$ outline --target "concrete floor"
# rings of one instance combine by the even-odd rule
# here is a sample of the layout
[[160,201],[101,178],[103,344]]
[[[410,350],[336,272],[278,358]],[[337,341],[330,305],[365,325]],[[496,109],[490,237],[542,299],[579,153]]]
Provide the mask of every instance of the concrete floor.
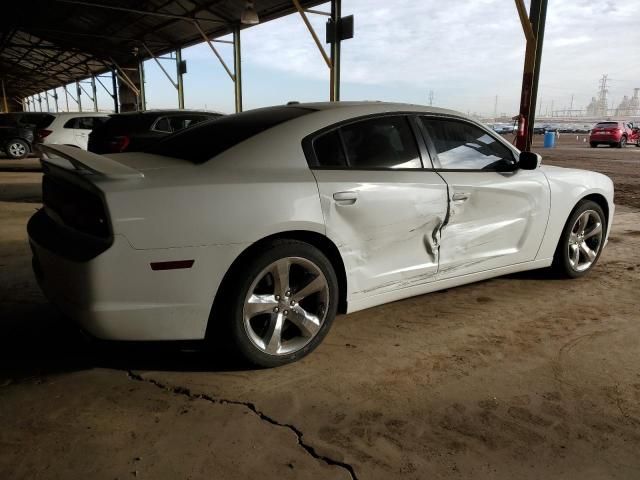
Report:
[[[24,229],[29,215],[40,205],[39,175],[35,161],[0,162],[0,479],[254,478],[383,479],[393,478],[520,479],[524,478],[637,479],[640,475],[640,313],[637,290],[640,285],[640,210],[633,206],[619,206],[610,243],[593,273],[582,280],[553,280],[545,271],[520,274],[418,297],[338,318],[324,344],[300,363],[272,370],[243,370],[213,355],[145,345],[103,347],[86,341],[49,306],[40,293],[29,269],[30,256]],[[609,168],[640,162],[640,149],[628,148],[621,152],[598,149],[601,161]],[[558,165],[578,146],[562,146],[550,155]]]

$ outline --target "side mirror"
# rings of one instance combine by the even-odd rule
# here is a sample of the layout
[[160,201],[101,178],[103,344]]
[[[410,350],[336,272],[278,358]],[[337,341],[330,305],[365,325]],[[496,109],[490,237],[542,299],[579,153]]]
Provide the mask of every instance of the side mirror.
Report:
[[521,152],[519,156],[518,167],[524,170],[535,170],[540,166],[542,158],[540,155],[532,152],[524,151],[526,152]]

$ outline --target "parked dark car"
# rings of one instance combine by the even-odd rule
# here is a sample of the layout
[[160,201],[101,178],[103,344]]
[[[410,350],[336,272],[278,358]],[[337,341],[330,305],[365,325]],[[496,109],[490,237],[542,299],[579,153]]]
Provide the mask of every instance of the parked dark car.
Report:
[[16,159],[23,158],[33,151],[33,145],[36,130],[43,129],[50,125],[55,118],[54,114],[33,112],[16,112],[12,113],[0,114],[0,150],[4,151],[9,158]]
[[188,111],[180,110],[164,111],[159,110],[155,111],[136,112],[111,115],[107,121],[93,130],[89,136],[88,145],[88,151],[101,154],[108,153],[116,153],[128,151],[141,151],[163,138],[173,133],[200,122],[221,116],[221,114],[203,111]]

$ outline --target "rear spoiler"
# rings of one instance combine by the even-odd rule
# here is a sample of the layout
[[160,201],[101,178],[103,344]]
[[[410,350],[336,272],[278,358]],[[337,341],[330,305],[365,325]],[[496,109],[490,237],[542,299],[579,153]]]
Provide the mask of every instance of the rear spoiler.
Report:
[[41,153],[41,162],[45,168],[49,164],[69,170],[73,169],[81,173],[93,174],[111,179],[128,179],[143,178],[144,174],[139,171],[101,155],[89,152],[76,147],[66,145],[40,144],[36,147]]

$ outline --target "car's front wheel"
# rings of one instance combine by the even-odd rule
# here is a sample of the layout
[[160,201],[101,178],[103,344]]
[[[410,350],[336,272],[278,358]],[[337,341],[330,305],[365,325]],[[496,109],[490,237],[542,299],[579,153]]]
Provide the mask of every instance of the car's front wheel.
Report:
[[621,137],[620,141],[617,145],[618,148],[624,148],[626,146],[627,140],[625,136]]
[[604,212],[598,204],[589,200],[583,200],[575,208],[566,223],[554,257],[554,269],[563,276],[576,278],[585,274],[595,266],[601,253],[607,227]]
[[243,263],[233,276],[231,287],[225,289],[230,298],[216,299],[228,303],[229,307],[225,315],[230,336],[236,351],[246,360],[254,365],[262,367],[274,367],[295,361],[307,355],[319,345],[327,334],[336,315],[338,302],[338,282],[332,264],[320,250],[310,244],[295,240],[275,240],[262,247],[260,252]]
[[25,157],[29,152],[29,148],[28,144],[24,141],[19,139],[15,139],[8,141],[5,147],[6,152],[9,157],[13,159],[20,159]]

